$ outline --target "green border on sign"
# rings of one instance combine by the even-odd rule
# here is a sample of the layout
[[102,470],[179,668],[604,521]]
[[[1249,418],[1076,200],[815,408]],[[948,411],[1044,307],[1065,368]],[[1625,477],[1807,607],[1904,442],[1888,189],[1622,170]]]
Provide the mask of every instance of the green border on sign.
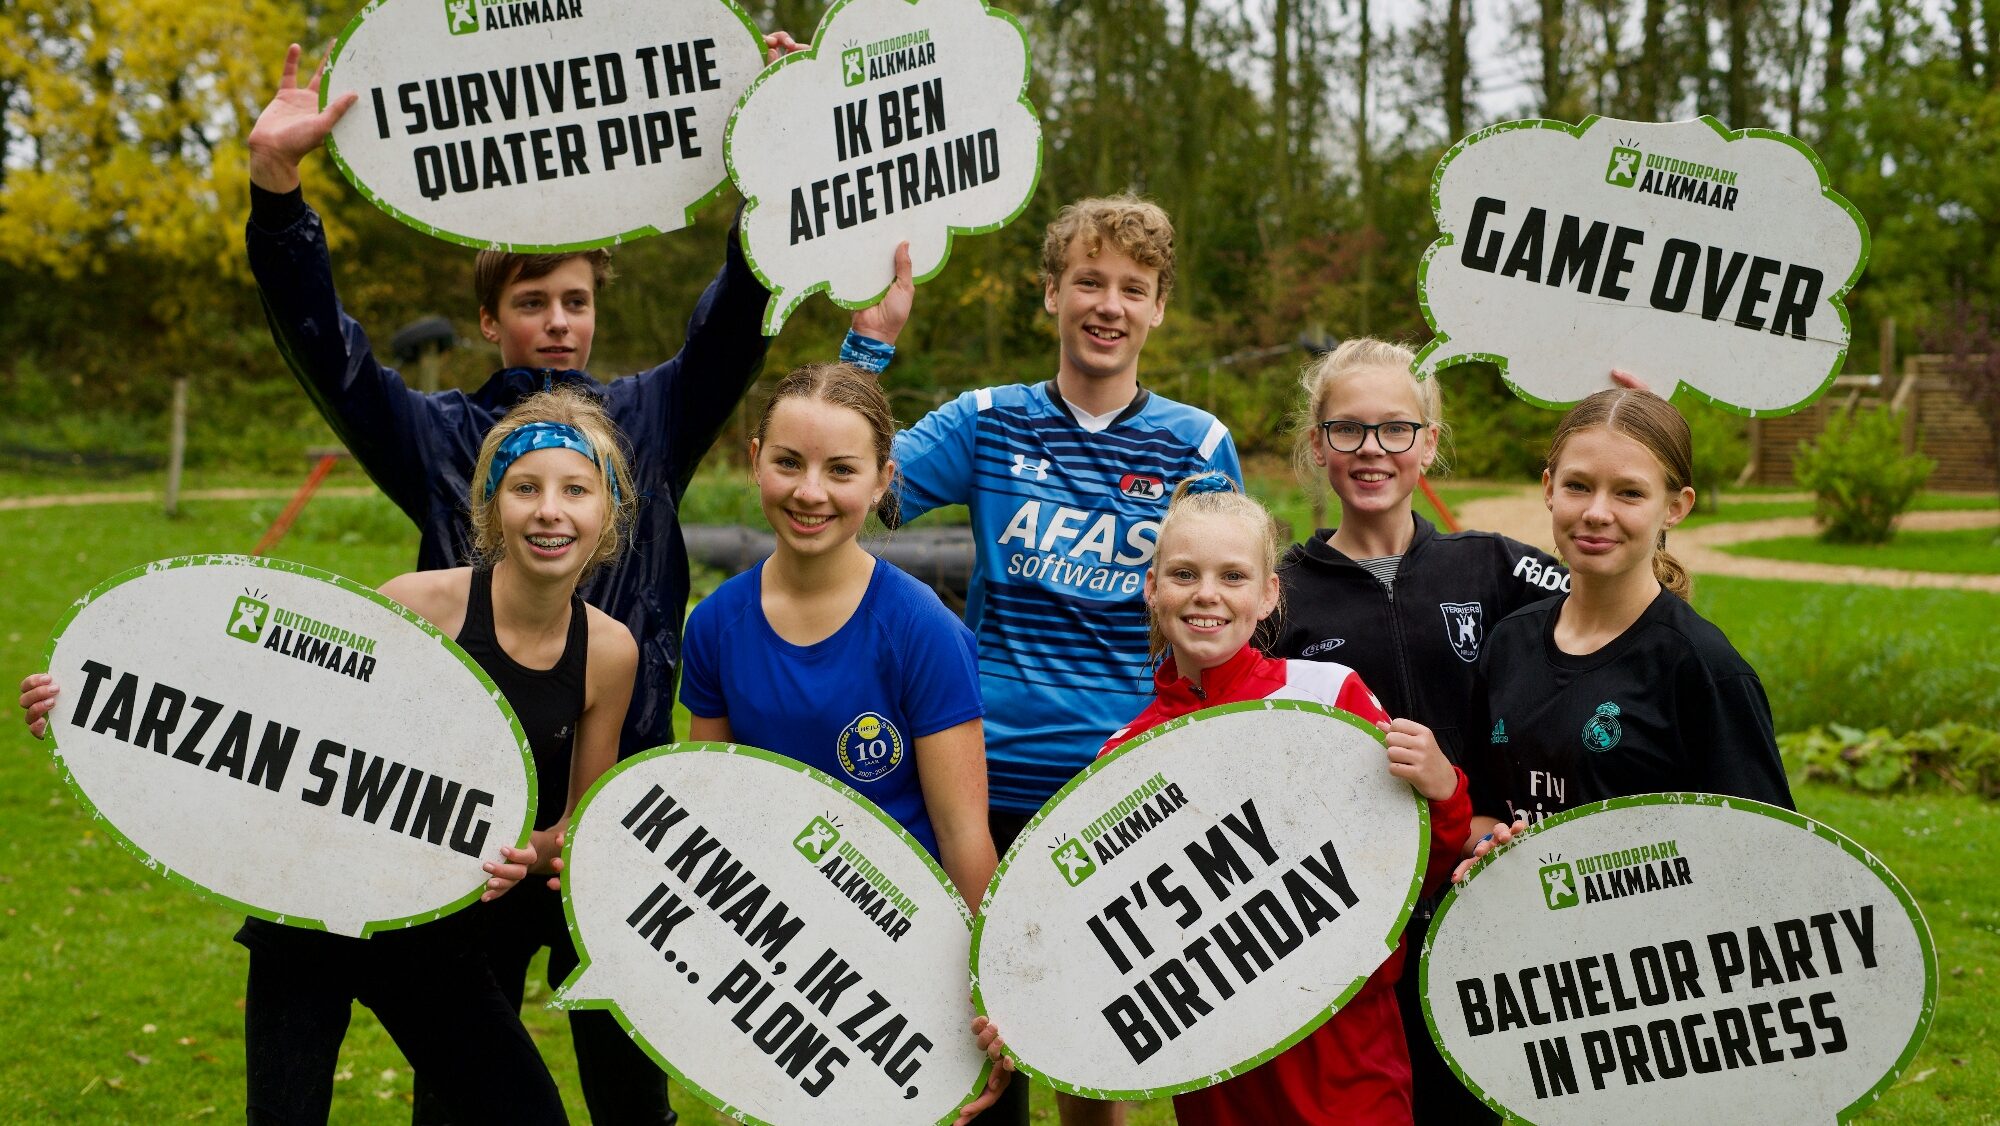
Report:
[[[634,766],[667,756],[682,754],[717,754],[752,758],[778,765],[822,784],[886,826],[922,860],[955,907],[962,922],[970,926],[970,911],[938,862],[903,827],[866,797],[828,774],[802,762],[774,752],[733,743],[685,742],[651,749],[619,762],[602,775],[576,804],[563,857],[565,870],[570,867],[577,829],[600,791],[614,778]],[[560,995],[551,1006],[570,1010],[607,1009],[633,1041],[678,1083],[727,1117],[756,1126],[774,1126],[723,1099],[692,1080],[636,1030],[621,1006],[612,998],[571,999]],[[564,994],[581,981],[592,962],[587,943],[578,929],[567,881],[561,893],[566,926],[580,961],[561,986]],[[957,1110],[983,1090],[993,1066],[991,1059],[984,1061],[973,1085],[933,1126],[944,1126],[957,1118]]]
[[[481,666],[424,618],[381,593],[338,574],[286,560],[228,554],[207,554],[172,557],[132,567],[102,582],[71,604],[55,625],[43,655],[44,669],[52,664],[54,652],[65,629],[86,606],[125,583],[156,572],[199,566],[236,566],[278,571],[324,582],[370,600],[420,628],[475,676],[505,717],[526,771],[527,799],[524,819],[513,847],[526,847],[532,833],[538,801],[537,775],[531,748],[512,707]],[[91,816],[117,841],[159,875],[204,897],[255,917],[290,926],[326,931],[324,921],[284,915],[229,897],[204,886],[154,858],[102,814],[65,766],[62,778]],[[467,863],[479,880],[472,890],[443,906],[404,917],[366,922],[361,931],[363,937],[428,922],[470,906],[485,890],[486,876]],[[63,762],[57,723],[49,723],[50,752],[60,766]]]
[[[973,923],[970,965],[974,1006],[981,1015],[988,1015],[977,969],[985,918],[983,907],[991,898],[1014,859],[1027,845],[1040,824],[1071,792],[1111,762],[1172,731],[1209,719],[1238,712],[1295,711],[1311,713],[1342,721],[1369,735],[1376,743],[1386,745],[1383,733],[1374,725],[1352,713],[1315,702],[1292,700],[1255,700],[1208,708],[1183,716],[1139,734],[1094,761],[1049,799],[1025,825],[996,869],[982,901],[982,913]],[[1089,1088],[1065,1081],[1025,1061],[1010,1044],[1005,1049],[1019,1071],[1061,1091],[1097,1100],[1148,1100],[1202,1089],[1262,1065],[1308,1036],[1357,994],[1374,972],[1373,968],[1352,980],[1329,1005],[1275,1045],[1247,1059],[1185,1083],[1155,1088],[1133,1089]],[[1385,940],[1389,954],[1393,954],[1420,895],[1429,857],[1430,815],[1428,803],[1412,789],[1410,794],[1418,809],[1418,858],[1405,899]]]
[[[1022,73],[1019,102],[1037,123],[1036,165],[1023,197],[1011,213],[997,222],[969,227],[946,226],[945,252],[934,268],[913,278],[913,284],[921,284],[939,276],[948,262],[957,234],[977,235],[999,230],[1021,215],[1033,199],[1042,172],[1043,152],[1040,114],[1028,97],[1028,83],[1032,68],[1031,46],[1017,18],[1007,11],[980,2],[987,16],[1005,20],[1022,39],[1026,64]],[[830,281],[820,281],[792,295],[784,306],[779,308],[779,291],[759,262],[750,241],[748,224],[741,225],[743,254],[758,280],[772,293],[764,320],[764,335],[775,336],[791,313],[813,293],[826,292],[833,304],[856,311],[879,303],[894,281],[872,296],[852,302],[831,296]],[[739,112],[764,82],[787,66],[816,58],[836,17],[852,0],[837,0],[822,17],[809,49],[785,56],[759,74],[736,104]],[[743,212],[745,218],[761,204],[758,198],[745,189],[737,175],[734,140],[738,112],[732,112],[724,136],[724,155],[728,176],[744,199]],[[920,6],[925,0],[904,0],[912,7]]]
[[[335,137],[328,135],[326,148],[344,178],[362,195],[381,210],[417,231],[466,247],[515,253],[562,253],[607,247],[689,226],[696,212],[720,196],[729,182],[727,172],[701,196],[686,206],[678,226],[663,228],[651,224],[613,235],[570,243],[507,242],[475,238],[424,223],[383,200],[353,171],[342,155]],[[369,14],[388,4],[417,0],[371,0],[344,27],[329,53],[319,95],[319,109],[325,110],[334,87],[341,51]],[[751,19],[734,0],[697,0],[726,7],[746,29],[760,58],[764,50],[763,39]]]
[[[1747,408],[1724,402],[1676,378],[1675,386],[1659,392],[1668,399],[1681,387],[1718,409],[1746,417],[1776,417],[1796,412],[1818,399],[1842,370],[1852,338],[1852,322],[1844,299],[1856,283],[1870,258],[1872,246],[1869,228],[1855,205],[1832,189],[1824,163],[1808,145],[1786,134],[1762,127],[1731,130],[1711,115],[1698,117],[1727,142],[1745,139],[1773,140],[1790,146],[1806,158],[1818,176],[1822,196],[1849,213],[1860,235],[1860,253],[1851,273],[1834,293],[1826,298],[1839,314],[1844,339],[1823,381],[1801,401],[1786,407],[1766,409]],[[1428,269],[1434,257],[1457,241],[1445,228],[1439,191],[1446,168],[1459,153],[1492,136],[1518,129],[1546,129],[1565,132],[1580,140],[1600,120],[1621,121],[1592,114],[1573,126],[1557,119],[1527,119],[1501,123],[1476,131],[1454,144],[1440,160],[1432,176],[1430,204],[1440,236],[1427,249],[1419,265],[1418,290],[1420,308],[1435,337],[1418,352],[1411,365],[1413,374],[1423,367],[1425,360],[1451,339],[1438,325],[1427,296]],[[1491,353],[1475,352],[1453,356],[1445,366],[1476,361],[1490,362],[1498,368],[1508,388],[1520,399],[1550,409],[1565,409],[1582,400],[1551,402],[1528,393],[1508,376],[1509,358]],[[1680,122],[1634,122],[1649,125],[1672,125]]]
[[[1846,1122],[1875,1101],[1899,1079],[1916,1055],[1934,1018],[1937,1000],[1937,964],[1933,938],[1919,906],[1899,879],[1878,859],[1854,841],[1825,824],[1774,805],[1726,795],[1679,792],[1620,797],[1576,807],[1539,821],[1511,845],[1482,857],[1467,873],[1466,884],[1502,855],[1515,851],[1527,840],[1548,829],[1603,811],[1658,805],[1687,805],[1731,808],[1781,821],[1835,844],[1875,874],[1903,906],[1916,933],[1924,959],[1925,993],[1915,1027],[1896,1063],[1863,1094],[1836,1114],[1838,1122]],[[1424,940],[1424,956],[1419,963],[1419,992],[1428,1031],[1440,1054],[1464,1086],[1508,1121],[1533,1126],[1532,1120],[1496,1101],[1462,1070],[1442,1041],[1432,1010],[1428,954],[1432,941],[1449,910],[1459,901],[1459,891],[1455,885],[1442,900]]]

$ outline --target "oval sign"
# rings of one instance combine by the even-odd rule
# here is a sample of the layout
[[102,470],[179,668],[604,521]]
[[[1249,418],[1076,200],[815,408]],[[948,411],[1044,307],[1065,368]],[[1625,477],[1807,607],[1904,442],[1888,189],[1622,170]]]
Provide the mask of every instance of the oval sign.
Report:
[[654,750],[618,764],[592,787],[575,812],[566,853],[564,889],[569,926],[583,961],[565,984],[558,1003],[570,1008],[607,1008],[675,1078],[727,1115],[754,1123],[946,1123],[985,1081],[988,1064],[968,1030],[973,1011],[967,989],[968,912],[935,860],[872,803],[818,770],[763,750],[715,744],[688,744]]
[[761,36],[732,0],[372,0],[347,26],[336,43],[321,88],[322,107],[336,92],[356,91],[361,98],[335,128],[329,148],[342,172],[370,200],[408,225],[451,242],[523,253],[579,250],[681,228],[725,181],[724,140],[730,111],[764,64]]
[[1392,952],[1418,894],[1428,850],[1428,808],[1387,770],[1380,733],[1360,718],[1314,703],[1268,700],[1210,708],[1144,733],[1100,759],[1060,791],[1025,828],[1000,866],[974,930],[975,1001],[996,1021],[1020,1069],[1062,1090],[1095,1098],[1152,1098],[1201,1088],[1257,1066],[1307,1035],[1347,1001]]
[[1836,831],[1787,810],[1741,799],[1690,793],[1619,798],[1565,812],[1537,824],[1529,835],[1474,869],[1468,882],[1445,899],[1431,927],[1421,981],[1431,1035],[1468,1087],[1505,1114],[1539,1123],[1844,1122],[1886,1090],[1915,1055],[1932,1018],[1936,993],[1936,956],[1926,922],[1904,886],[1874,857]]
[[[406,608],[345,578],[292,563],[235,556],[193,556],[162,560],[119,574],[77,601],[56,628],[47,664],[61,690],[49,724],[65,779],[122,842],[163,875],[259,917],[356,936],[434,918],[472,902],[485,886],[481,862],[525,841],[534,820],[533,756],[504,698],[469,656]],[[362,858],[359,876],[328,877],[329,858]]]

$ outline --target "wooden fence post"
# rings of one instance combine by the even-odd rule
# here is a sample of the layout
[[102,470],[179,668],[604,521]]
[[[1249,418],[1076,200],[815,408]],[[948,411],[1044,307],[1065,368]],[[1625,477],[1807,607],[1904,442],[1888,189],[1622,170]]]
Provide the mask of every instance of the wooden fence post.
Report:
[[187,388],[188,378],[184,374],[173,377],[168,460],[164,504],[165,514],[170,517],[178,516],[178,505],[186,442]]

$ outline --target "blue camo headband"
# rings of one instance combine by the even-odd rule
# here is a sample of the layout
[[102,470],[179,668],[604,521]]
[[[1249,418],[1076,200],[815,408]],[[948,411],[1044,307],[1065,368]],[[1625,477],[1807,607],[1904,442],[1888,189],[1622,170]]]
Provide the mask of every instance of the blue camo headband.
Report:
[[614,469],[599,457],[590,441],[575,427],[561,422],[538,421],[522,425],[504,437],[491,462],[485,483],[483,497],[489,500],[496,491],[508,468],[523,455],[536,450],[558,448],[569,449],[589,459],[601,469],[608,483],[614,504],[622,503],[621,491]]

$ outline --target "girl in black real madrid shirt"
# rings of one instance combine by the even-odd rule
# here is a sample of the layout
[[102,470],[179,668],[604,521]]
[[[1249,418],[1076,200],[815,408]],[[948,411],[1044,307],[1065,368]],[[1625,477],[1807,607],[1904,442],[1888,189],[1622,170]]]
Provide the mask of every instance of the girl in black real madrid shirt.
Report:
[[1529,823],[1582,804],[1633,794],[1688,791],[1730,795],[1793,807],[1774,737],[1769,705],[1757,675],[1718,629],[1688,605],[1689,576],[1665,549],[1665,536],[1694,506],[1689,425],[1669,403],[1645,391],[1611,390],[1588,397],[1563,418],[1552,441],[1543,483],[1558,548],[1571,567],[1571,592],[1516,612],[1494,630],[1486,646],[1488,768],[1476,773],[1474,833],[1493,832],[1478,854],[1506,842]]

